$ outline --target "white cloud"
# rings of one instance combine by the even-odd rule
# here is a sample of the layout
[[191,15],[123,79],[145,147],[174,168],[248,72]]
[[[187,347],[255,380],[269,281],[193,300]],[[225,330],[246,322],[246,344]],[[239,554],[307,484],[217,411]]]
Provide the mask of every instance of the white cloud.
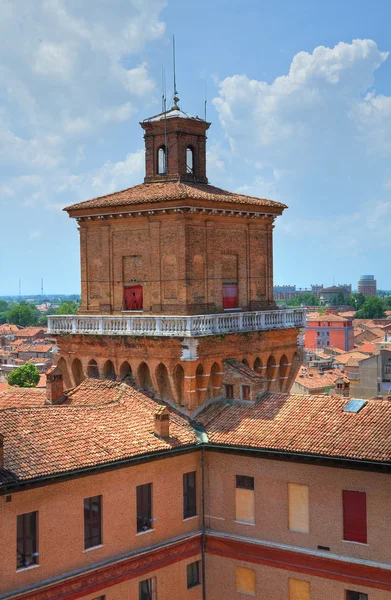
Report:
[[155,84],[148,71],[148,64],[135,56],[149,43],[164,36],[164,23],[159,19],[164,3],[160,0],[94,0],[94,8],[77,0],[36,0],[32,2],[16,3],[12,0],[0,0],[0,94],[5,89],[4,102],[0,109],[0,147],[5,150],[1,157],[6,164],[19,165],[24,169],[30,165],[34,169],[47,170],[68,162],[74,153],[74,144],[77,140],[91,139],[109,124],[122,123],[136,111],[141,98],[152,93]]
[[29,236],[29,240],[33,240],[41,237],[41,231],[37,230],[35,230],[31,232]]

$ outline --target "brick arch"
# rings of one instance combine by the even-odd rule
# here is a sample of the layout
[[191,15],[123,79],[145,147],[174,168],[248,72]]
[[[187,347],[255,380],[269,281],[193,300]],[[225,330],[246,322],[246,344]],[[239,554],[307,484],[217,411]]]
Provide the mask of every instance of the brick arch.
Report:
[[245,358],[243,358],[241,362],[243,362],[241,363],[249,367],[249,363],[247,359]]
[[75,386],[79,385],[84,381],[85,377],[81,361],[79,358],[75,358],[72,363],[72,374]]
[[172,399],[173,397],[169,375],[167,367],[164,363],[158,363],[160,364],[156,367],[155,374],[158,390],[157,389],[160,398],[165,399]]
[[210,372],[208,387],[208,398],[212,398],[217,397],[220,395],[222,383],[222,367],[216,362],[214,362],[211,367]]
[[200,362],[197,366],[195,374],[196,382],[196,392],[198,404],[199,405],[202,403],[206,395],[205,374],[204,366]]
[[267,387],[269,391],[273,385],[274,388],[274,381],[276,373],[276,363],[275,359],[273,355],[270,355],[267,362],[266,369],[266,373]]
[[176,398],[175,399],[178,405],[184,406],[184,391],[185,373],[182,364],[177,364],[174,368],[173,372],[173,376],[175,393]]
[[300,351],[300,353],[296,351],[295,351],[292,357],[291,362],[291,366],[289,372],[286,386],[285,391],[289,391],[296,377],[302,363],[302,356]]
[[61,356],[57,364],[57,365],[61,372],[63,376],[64,383],[65,389],[71,388],[72,384],[67,364],[64,358],[62,357]]
[[258,373],[258,374],[263,375],[263,365],[262,361],[260,357],[256,357],[253,364],[253,370]]
[[153,386],[151,376],[150,370],[148,365],[146,362],[142,362],[138,367],[137,372],[137,380],[140,387],[145,390],[153,390]]
[[98,365],[95,359],[90,359],[87,364],[87,377],[92,378],[99,378],[100,374]]
[[111,360],[107,360],[104,365],[103,368],[103,377],[106,379],[116,380],[116,374],[114,365],[112,361]]
[[119,371],[119,377],[121,380],[127,377],[132,377],[132,370],[131,366],[128,361],[124,361],[120,366]]
[[288,378],[288,375],[289,365],[287,356],[284,353],[281,357],[279,362],[278,379],[279,390],[281,391],[285,391]]

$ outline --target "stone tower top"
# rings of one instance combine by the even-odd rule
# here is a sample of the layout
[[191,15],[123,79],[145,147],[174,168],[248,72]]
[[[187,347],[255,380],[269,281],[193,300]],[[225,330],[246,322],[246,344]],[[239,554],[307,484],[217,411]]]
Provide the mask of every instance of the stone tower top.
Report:
[[198,117],[192,117],[181,110],[175,103],[172,109],[147,119],[140,123],[145,132],[146,164],[146,170],[145,183],[169,181],[180,181],[196,183],[207,183],[206,170],[206,132],[211,124]]

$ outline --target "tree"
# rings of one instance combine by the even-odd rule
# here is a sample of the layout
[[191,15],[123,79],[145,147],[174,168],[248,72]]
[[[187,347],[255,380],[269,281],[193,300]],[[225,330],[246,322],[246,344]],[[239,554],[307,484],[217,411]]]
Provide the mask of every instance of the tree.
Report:
[[38,319],[37,315],[37,311],[30,306],[22,303],[17,305],[8,312],[8,322],[14,324],[22,326],[28,326],[35,325]]
[[0,300],[0,313],[3,313],[7,311],[9,307],[8,303],[4,300]]
[[385,308],[383,300],[380,298],[375,296],[371,296],[366,299],[363,305],[360,310],[356,313],[355,318],[365,319],[384,318],[385,314],[384,310]]
[[73,301],[65,301],[60,304],[60,305],[56,312],[56,314],[60,315],[69,314],[75,314],[77,311],[79,307],[80,306]]
[[9,374],[8,378],[8,382],[10,386],[29,387],[36,387],[39,381],[40,377],[39,371],[36,366],[31,363],[27,362],[22,366],[17,368]]
[[346,300],[346,303],[350,305],[353,309],[358,310],[362,307],[366,300],[366,297],[361,293],[353,293],[355,294],[351,294]]

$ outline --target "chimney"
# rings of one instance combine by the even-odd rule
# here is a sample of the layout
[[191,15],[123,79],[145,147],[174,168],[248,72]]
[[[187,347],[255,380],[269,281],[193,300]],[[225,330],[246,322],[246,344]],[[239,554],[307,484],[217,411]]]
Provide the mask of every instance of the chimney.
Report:
[[47,379],[46,382],[46,404],[56,404],[61,399],[63,395],[64,387],[63,376],[61,370],[56,366],[52,366],[46,374]]
[[4,437],[1,433],[0,435],[0,469],[3,469],[4,467]]
[[164,438],[169,438],[170,430],[170,410],[165,406],[159,406],[155,412],[155,429],[154,433],[158,436]]

